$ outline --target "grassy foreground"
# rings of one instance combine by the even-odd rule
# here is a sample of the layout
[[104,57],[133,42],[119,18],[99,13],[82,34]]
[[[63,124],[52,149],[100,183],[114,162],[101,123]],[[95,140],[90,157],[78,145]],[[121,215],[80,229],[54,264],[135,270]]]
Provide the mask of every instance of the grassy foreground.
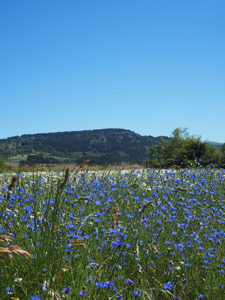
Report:
[[22,173],[16,176],[2,175],[0,179],[0,299],[144,299],[225,299],[225,170],[205,169],[172,171],[148,170],[119,170],[104,172],[80,172],[76,169],[70,172],[37,172],[32,174]]

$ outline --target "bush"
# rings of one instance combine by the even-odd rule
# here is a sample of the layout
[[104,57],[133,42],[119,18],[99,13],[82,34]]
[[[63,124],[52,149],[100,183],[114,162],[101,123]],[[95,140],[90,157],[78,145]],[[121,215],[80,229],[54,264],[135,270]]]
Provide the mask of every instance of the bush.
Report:
[[[176,128],[172,133],[172,137],[166,140],[162,139],[160,143],[157,145],[150,147],[147,153],[150,157],[150,159],[147,163],[148,167],[161,168],[170,168],[174,166],[185,168],[191,166],[197,162],[201,162],[201,166],[206,166],[212,163],[219,167],[221,166],[221,162],[223,161],[221,151],[212,146],[207,142],[202,142],[200,137],[189,136],[187,129]],[[225,157],[225,146],[224,148],[224,159]]]

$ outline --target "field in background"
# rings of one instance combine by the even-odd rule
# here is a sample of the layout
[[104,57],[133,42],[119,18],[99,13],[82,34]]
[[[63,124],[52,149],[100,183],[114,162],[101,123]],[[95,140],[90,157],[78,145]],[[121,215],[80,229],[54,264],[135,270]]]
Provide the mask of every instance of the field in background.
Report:
[[208,169],[162,170],[133,169],[129,170],[116,167],[106,170],[84,170],[85,166],[79,166],[64,171],[22,172],[16,175],[4,174],[0,175],[0,247],[0,299],[137,299],[224,299],[225,259],[224,249],[225,243],[225,170]]
[[[10,173],[10,172],[15,173],[28,172],[47,171],[45,172],[52,171],[62,171],[68,168],[72,170],[78,166],[75,164],[37,164],[34,166],[26,165],[20,166],[18,162],[12,162],[12,161],[6,163],[6,168],[5,172]],[[96,171],[101,170],[115,170],[115,168],[118,168],[122,170],[126,170],[141,169],[145,168],[145,166],[140,164],[121,164],[117,166],[113,165],[109,165],[105,166],[101,165],[89,165],[87,163],[83,169],[88,170]]]

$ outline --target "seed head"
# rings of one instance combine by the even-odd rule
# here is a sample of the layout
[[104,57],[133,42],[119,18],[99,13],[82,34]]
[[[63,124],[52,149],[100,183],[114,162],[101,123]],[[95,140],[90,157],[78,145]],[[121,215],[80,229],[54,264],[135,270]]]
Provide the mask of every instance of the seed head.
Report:
[[16,175],[15,174],[12,178],[10,185],[8,187],[8,191],[12,190],[16,183],[17,179],[18,179]]

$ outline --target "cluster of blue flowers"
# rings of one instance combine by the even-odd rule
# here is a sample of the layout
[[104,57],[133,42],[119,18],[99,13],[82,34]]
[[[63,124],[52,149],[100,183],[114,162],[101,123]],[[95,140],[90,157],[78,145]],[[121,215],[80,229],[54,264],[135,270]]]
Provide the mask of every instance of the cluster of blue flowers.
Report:
[[[110,173],[82,173],[71,176],[61,194],[57,194],[59,184],[63,177],[62,173],[31,176],[22,173],[7,203],[5,197],[10,179],[1,178],[1,188],[0,201],[3,208],[0,213],[0,234],[13,234],[14,242],[33,254],[33,259],[26,262],[34,279],[35,292],[39,287],[44,296],[58,294],[64,297],[104,297],[115,297],[121,299],[146,296],[156,300],[166,294],[173,295],[174,299],[215,297],[225,292],[224,282],[225,276],[225,255],[223,250],[225,245],[225,170],[208,169],[171,171],[143,170],[136,170],[124,172],[117,170]],[[10,286],[5,281],[4,292],[14,296],[21,292],[20,285],[29,282],[27,278],[18,285],[13,278]],[[0,279],[4,277],[8,268],[7,263],[0,273]],[[25,278],[27,274],[22,267],[17,276]],[[31,296],[30,299],[41,299],[40,296]]]

